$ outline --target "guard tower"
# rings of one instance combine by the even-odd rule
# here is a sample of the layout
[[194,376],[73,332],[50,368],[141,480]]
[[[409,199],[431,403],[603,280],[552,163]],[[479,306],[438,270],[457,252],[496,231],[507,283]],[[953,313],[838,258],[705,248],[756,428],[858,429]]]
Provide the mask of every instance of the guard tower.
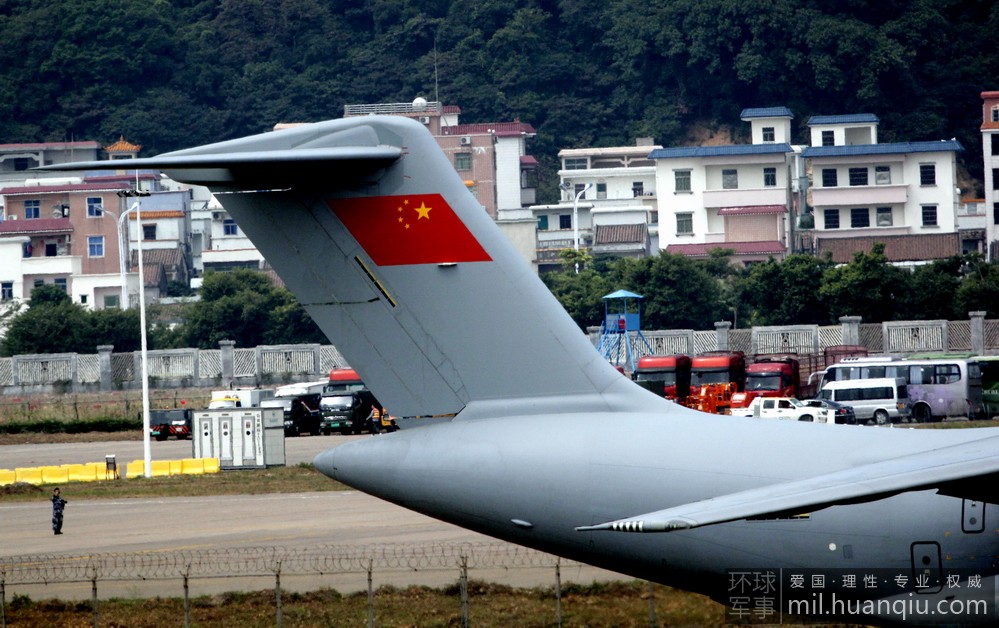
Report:
[[631,333],[634,332],[635,340],[643,343],[648,352],[652,353],[651,347],[641,332],[640,319],[640,302],[643,296],[624,290],[619,290],[602,297],[605,303],[605,314],[601,330],[601,338],[598,350],[612,364],[619,366],[623,365],[629,373],[635,372],[635,362],[632,347]]

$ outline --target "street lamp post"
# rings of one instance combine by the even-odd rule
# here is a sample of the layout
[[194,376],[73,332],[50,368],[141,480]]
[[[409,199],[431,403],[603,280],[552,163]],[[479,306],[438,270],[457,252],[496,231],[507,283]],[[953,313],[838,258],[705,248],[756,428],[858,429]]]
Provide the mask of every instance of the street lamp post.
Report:
[[[118,219],[119,224],[130,212],[135,211],[140,231],[137,241],[139,286],[140,330],[141,352],[141,365],[143,412],[144,474],[147,478],[151,477],[150,406],[149,395],[147,337],[146,324],[146,312],[144,294],[144,282],[140,203],[136,200]],[[136,190],[125,190],[118,193],[123,199],[127,197],[148,196],[149,193]]]
[[[580,198],[593,184],[592,183],[588,183],[575,194],[573,205],[573,232],[574,250],[578,253],[579,249],[579,235],[578,212],[578,202]],[[577,275],[579,270],[578,256],[577,257],[575,265],[575,271]]]

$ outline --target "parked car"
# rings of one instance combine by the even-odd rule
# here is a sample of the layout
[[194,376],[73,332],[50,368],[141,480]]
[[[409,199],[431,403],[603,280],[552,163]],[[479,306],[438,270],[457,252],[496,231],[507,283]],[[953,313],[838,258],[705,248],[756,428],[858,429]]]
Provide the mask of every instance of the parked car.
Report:
[[807,406],[822,409],[832,413],[834,415],[836,424],[842,424],[855,425],[857,421],[855,412],[852,407],[834,401],[822,399],[809,399],[802,402]]
[[735,416],[739,416],[785,420],[827,422],[828,413],[818,408],[811,407],[792,397],[758,397],[753,399],[749,406],[742,408],[733,408],[730,413]]

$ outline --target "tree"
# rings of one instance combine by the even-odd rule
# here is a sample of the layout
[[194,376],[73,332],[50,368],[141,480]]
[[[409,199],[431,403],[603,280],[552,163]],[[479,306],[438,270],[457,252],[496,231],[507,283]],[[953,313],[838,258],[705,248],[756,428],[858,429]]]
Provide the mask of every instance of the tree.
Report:
[[30,308],[17,316],[12,320],[3,340],[3,355],[59,353],[67,352],[94,353],[100,341],[92,336],[86,310],[81,305],[73,304],[62,290],[50,284],[33,289]]
[[873,323],[896,320],[900,310],[899,302],[910,290],[910,273],[890,264],[884,254],[884,243],[875,243],[870,253],[857,252],[849,264],[831,269],[825,273],[819,292],[821,299],[827,304],[830,320],[836,321],[841,316],[854,315],[862,317],[864,322]]
[[972,311],[986,311],[986,318],[999,318],[999,265],[986,263],[979,255],[968,258],[967,271],[956,293],[956,306],[957,312],[962,318]]
[[739,300],[747,309],[748,325],[808,324],[824,324],[835,323],[830,318],[829,310],[821,298],[819,291],[824,275],[832,266],[832,261],[802,254],[793,254],[779,262],[771,258],[766,262],[752,266],[744,280],[739,285]]
[[183,333],[187,345],[202,348],[216,348],[220,340],[228,339],[236,342],[237,346],[252,347],[265,344],[315,342],[324,342],[325,338],[287,289],[275,287],[268,275],[250,270],[236,270],[228,272],[210,272],[206,274],[200,292],[201,300],[188,307]]

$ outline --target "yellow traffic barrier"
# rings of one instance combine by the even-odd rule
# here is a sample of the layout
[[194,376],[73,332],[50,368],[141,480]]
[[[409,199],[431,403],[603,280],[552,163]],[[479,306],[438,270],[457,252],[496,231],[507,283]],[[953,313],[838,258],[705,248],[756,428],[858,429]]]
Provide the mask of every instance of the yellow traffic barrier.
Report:
[[215,473],[219,472],[220,468],[219,458],[204,458],[204,473]]
[[166,476],[170,475],[171,471],[171,461],[167,460],[153,460],[151,463],[151,474],[153,477]]
[[12,470],[0,470],[0,486],[16,483],[16,472]]
[[181,474],[204,474],[205,460],[200,458],[187,458],[181,460]]
[[76,464],[64,465],[67,469],[68,481],[95,481],[102,478],[98,475],[96,467],[91,463],[86,464]]
[[144,460],[135,460],[128,463],[126,469],[126,478],[136,478],[144,476]]
[[34,467],[32,468],[19,468],[15,469],[16,482],[23,482],[36,485],[42,484],[42,468]]
[[41,469],[42,480],[44,484],[62,484],[69,481],[69,473],[67,468],[54,466],[43,466]]

